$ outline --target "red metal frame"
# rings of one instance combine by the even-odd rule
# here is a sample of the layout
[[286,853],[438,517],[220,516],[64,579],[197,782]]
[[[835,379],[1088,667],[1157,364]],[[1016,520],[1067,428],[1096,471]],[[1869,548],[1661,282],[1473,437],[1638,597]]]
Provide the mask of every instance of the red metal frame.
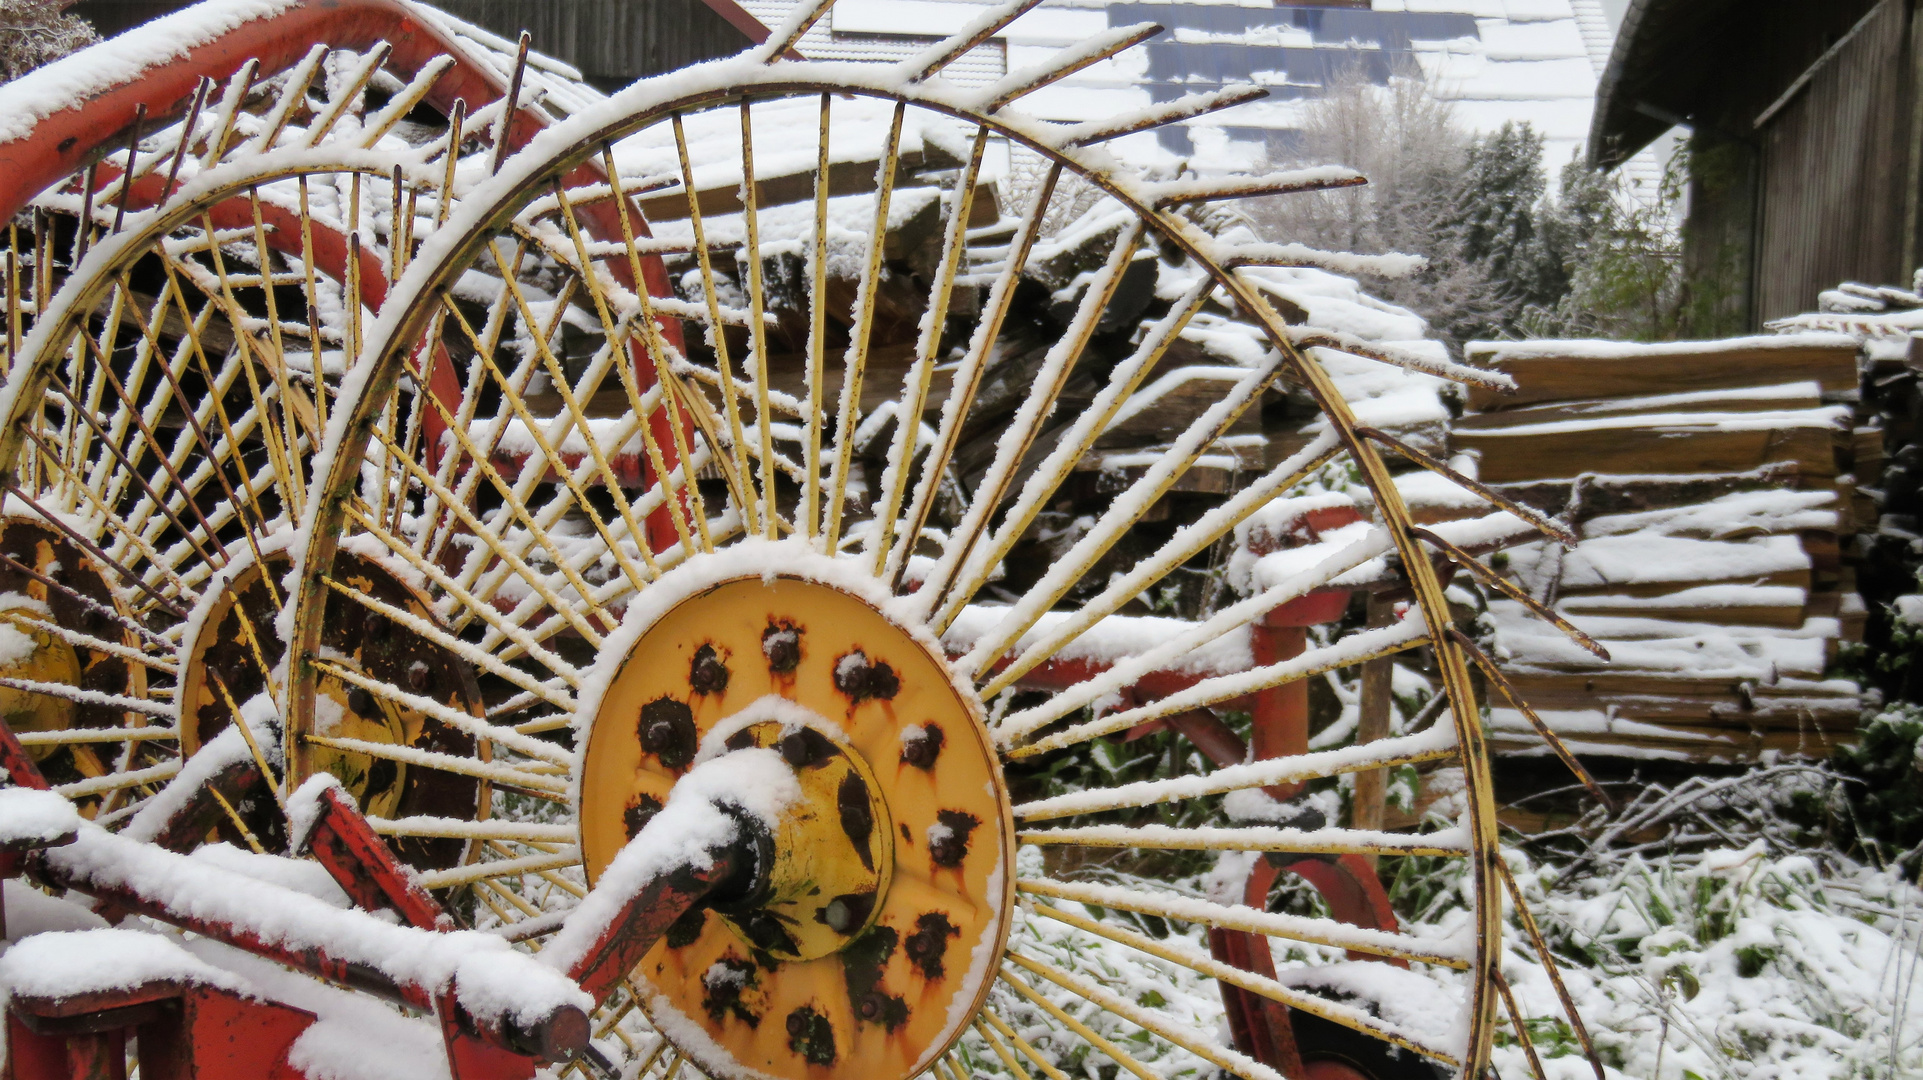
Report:
[[312,854],[357,906],[366,910],[391,909],[407,924],[422,929],[452,930],[455,924],[440,903],[419,885],[391,848],[371,827],[359,810],[339,787],[328,786],[319,793],[313,825],[294,854]]
[[[248,998],[219,988],[155,981],[111,990],[44,999],[15,995],[7,1005],[8,1054],[3,1080],[125,1080],[126,1038],[136,1032],[142,1076],[165,1080],[204,1080],[211,1078],[290,1080],[301,1075],[286,1062],[287,1051],[315,1016],[285,1004]],[[27,851],[7,865],[8,877],[24,871],[45,885],[91,896],[115,913],[141,914],[260,955],[311,975],[438,1015],[453,1080],[529,1080],[540,1062],[567,1060],[589,1048],[589,1018],[571,1005],[529,1030],[481,1024],[460,1005],[455,985],[435,993],[328,955],[323,949],[296,948],[148,897],[136,889],[67,872]],[[720,889],[753,889],[736,879],[762,864],[755,846],[766,841],[744,824],[741,839],[654,877],[627,896],[568,975],[599,1002],[625,977],[677,919]],[[422,891],[348,798],[336,787],[326,787],[317,796],[316,817],[305,844],[361,909],[392,908],[418,928],[446,931],[454,927],[431,896]],[[10,767],[25,753],[0,719],[0,755]]]

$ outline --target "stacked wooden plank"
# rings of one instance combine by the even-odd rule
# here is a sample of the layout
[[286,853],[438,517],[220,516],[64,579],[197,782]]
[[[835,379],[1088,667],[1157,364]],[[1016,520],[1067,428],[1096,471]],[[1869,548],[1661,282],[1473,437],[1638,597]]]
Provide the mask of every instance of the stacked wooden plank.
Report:
[[[1510,600],[1490,605],[1496,656],[1526,700],[1573,744],[1589,752],[1748,761],[1775,752],[1820,756],[1853,731],[1862,704],[1856,683],[1829,675],[1841,642],[1860,639],[1863,607],[1843,554],[1862,521],[1854,474],[1859,456],[1874,470],[1875,432],[1856,429],[1858,343],[1845,335],[1812,333],[1664,344],[1558,341],[1470,344],[1470,360],[1512,374],[1522,389],[1508,398],[1474,390],[1452,433],[1454,449],[1478,457],[1481,479],[1576,526],[1582,542],[1572,550],[1538,543],[1496,556],[1497,567],[1602,643],[1613,657],[1605,664]],[[1541,748],[1518,711],[1492,709],[1496,746],[1513,750]]]

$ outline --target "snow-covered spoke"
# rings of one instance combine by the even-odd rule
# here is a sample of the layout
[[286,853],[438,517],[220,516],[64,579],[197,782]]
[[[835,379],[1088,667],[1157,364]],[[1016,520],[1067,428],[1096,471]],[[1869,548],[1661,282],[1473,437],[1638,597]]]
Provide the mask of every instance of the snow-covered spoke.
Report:
[[[136,143],[35,197],[34,231],[10,230],[12,266],[31,263],[32,332],[11,320],[8,423],[23,435],[0,541],[7,550],[0,593],[22,598],[8,610],[32,649],[12,651],[4,674],[49,703],[12,719],[49,780],[100,822],[121,822],[236,714],[278,715],[285,671],[276,612],[290,598],[282,575],[335,392],[369,320],[414,247],[414,216],[423,195],[442,205],[429,161],[447,150],[394,135],[404,116],[419,130],[431,89],[455,59],[428,59],[423,70],[396,71],[394,51],[380,43],[365,49],[300,48],[284,71],[263,71],[250,59],[222,87],[203,79],[170,119],[135,129]],[[276,801],[250,794],[221,806],[217,835],[253,846],[279,829]],[[264,731],[255,761],[271,774],[280,756]],[[361,121],[374,100],[390,107],[370,128]],[[69,256],[51,241],[61,229],[74,238]],[[121,726],[129,714],[148,719],[147,727]],[[9,311],[22,313],[10,283]]]
[[1013,743],[1023,727],[1010,727],[1004,738],[1010,741],[1009,757],[1018,759],[1044,753],[1194,709],[1240,699],[1269,688],[1306,679],[1395,654],[1429,643],[1429,636],[1419,619],[1410,619],[1396,625],[1357,633],[1328,648],[1310,651],[1293,659],[1251,669],[1247,672],[1204,679],[1190,687],[1147,705],[1117,711],[1025,742]]
[[[1126,687],[1158,668],[1250,623],[1264,613],[1355,573],[1389,551],[1394,541],[1386,530],[1352,526],[1363,533],[1345,545],[1327,544],[1338,549],[1257,594],[1230,605],[1172,637],[1111,664],[1106,671],[1028,709],[1007,713],[996,726],[997,738],[1009,746],[1064,717]],[[1406,647],[1424,632],[1419,621],[1411,620],[1392,634],[1377,637],[1392,649]],[[1366,649],[1357,654],[1357,661],[1371,655]],[[1250,678],[1247,674],[1222,678]]]
[[1102,921],[1088,918],[1053,904],[1033,903],[1031,910],[1042,916],[1191,969],[1202,974],[1365,1033],[1454,1067],[1460,1061],[1446,1050],[1424,1044],[1411,1035],[1383,1022],[1364,1009],[1300,990],[1222,962],[1197,949],[1166,939],[1160,940]]
[[1041,828],[1017,833],[1023,843],[1058,845],[1342,854],[1346,853],[1459,856],[1471,853],[1467,838],[1459,829],[1415,835],[1368,830],[1331,828],[1315,829],[1264,827],[1175,827],[1163,825],[1110,826]]
[[1139,781],[1101,789],[1057,795],[1016,805],[1012,812],[1022,821],[1035,821],[1151,805],[1261,787],[1298,783],[1350,772],[1457,757],[1457,744],[1453,730],[1439,725],[1421,733],[1376,741],[1370,744],[1228,766],[1205,775]]
[[1258,934],[1454,968],[1466,968],[1473,950],[1460,941],[1427,940],[1355,926],[1335,920],[1268,912],[1239,905],[1227,905],[1171,894],[1157,894],[1122,887],[1076,882],[1026,878],[1016,880],[1017,892],[1152,915],[1159,917]]
[[[1012,607],[997,641],[986,649],[979,645],[963,663],[978,672],[1089,574],[1096,562],[1106,555],[1139,518],[1178,481],[1280,375],[1279,358],[1271,357],[1241,377],[1230,390],[1185,429],[1166,453],[1156,455],[1144,474],[1107,508],[1104,514],[1019,602]],[[1287,471],[1278,491],[1293,485],[1320,455],[1311,455],[1301,466]],[[952,606],[938,625],[949,626],[960,608]],[[1010,667],[1019,668],[1029,657],[1023,657]],[[1002,681],[1012,681],[1014,676],[1003,674]]]

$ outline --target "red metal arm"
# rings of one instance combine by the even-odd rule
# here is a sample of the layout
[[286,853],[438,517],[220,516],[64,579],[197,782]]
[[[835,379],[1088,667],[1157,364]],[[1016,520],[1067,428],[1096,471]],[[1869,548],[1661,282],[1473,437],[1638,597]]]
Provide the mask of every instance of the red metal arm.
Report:
[[374,831],[360,811],[339,787],[328,783],[316,797],[313,824],[294,854],[312,854],[356,905],[365,910],[392,909],[409,925],[427,930],[451,930],[454,923],[439,902],[416,882],[389,845]]

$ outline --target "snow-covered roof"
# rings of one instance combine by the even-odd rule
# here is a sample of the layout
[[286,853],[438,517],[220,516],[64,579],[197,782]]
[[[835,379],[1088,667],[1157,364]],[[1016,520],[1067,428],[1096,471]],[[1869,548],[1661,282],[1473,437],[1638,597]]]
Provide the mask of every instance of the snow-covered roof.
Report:
[[[1377,82],[1412,66],[1422,71],[1475,131],[1492,131],[1506,122],[1528,122],[1546,136],[1546,160],[1553,172],[1586,142],[1598,78],[1615,37],[1600,0],[1376,0],[1370,8],[1285,6],[1239,0],[1189,0],[1103,3],[1098,0],[1047,0],[964,60],[950,76],[962,82],[985,82],[1111,28],[1152,21],[1169,32],[1111,61],[1100,63],[1024,99],[1022,108],[1049,119],[1082,121],[1201,91],[1251,82],[1271,88],[1270,99],[1118,143],[1131,157],[1215,157],[1247,163],[1247,142],[1284,141],[1298,127],[1303,103],[1317,97],[1333,76],[1355,65]],[[803,54],[826,59],[894,60],[962,27],[988,0],[841,0],[800,43]],[[784,17],[794,0],[744,0],[744,7],[767,23]]]

